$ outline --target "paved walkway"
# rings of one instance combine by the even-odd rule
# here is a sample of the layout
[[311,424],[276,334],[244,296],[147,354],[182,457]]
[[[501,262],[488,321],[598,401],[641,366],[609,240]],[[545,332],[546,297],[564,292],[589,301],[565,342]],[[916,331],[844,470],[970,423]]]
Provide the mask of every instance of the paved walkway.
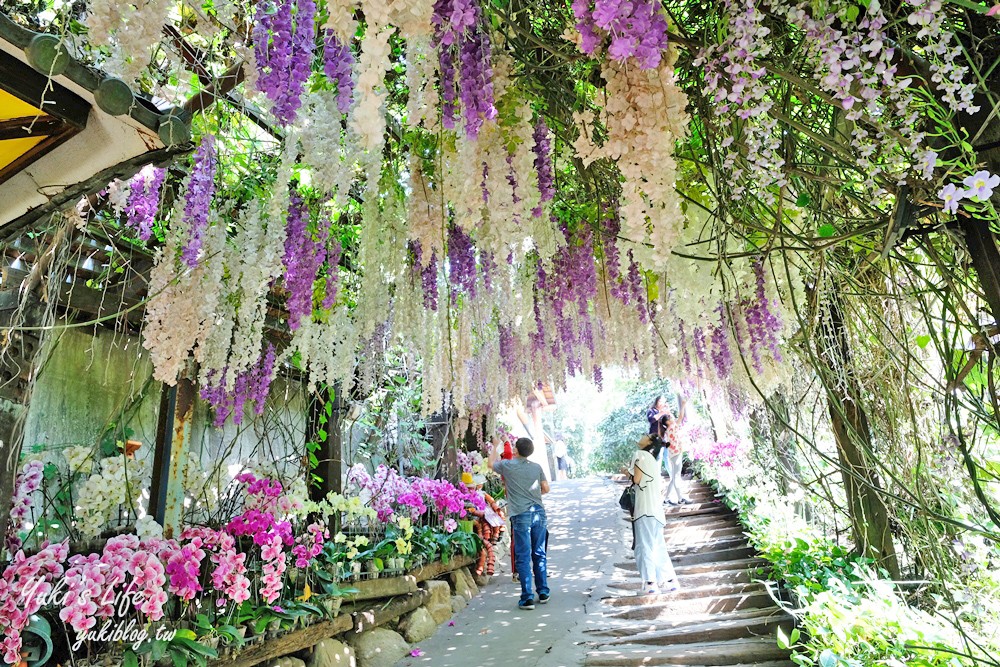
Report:
[[643,665],[759,667],[782,667],[793,664],[775,644],[775,627],[789,620],[774,604],[762,584],[752,582],[752,570],[760,564],[747,544],[733,514],[713,499],[711,489],[695,482],[689,492],[696,504],[670,509],[665,534],[683,590],[661,595],[642,595],[630,546],[631,530],[616,502],[622,486],[605,479],[591,478],[553,483],[553,492],[545,497],[550,532],[549,563],[550,602],[531,611],[518,610],[519,585],[512,582],[507,558],[498,564],[497,574],[469,606],[418,646],[424,655],[402,659],[396,667],[482,667],[512,665],[530,667],[625,667]]
[[537,604],[534,611],[517,609],[521,586],[511,580],[509,557],[498,561],[496,575],[468,607],[453,618],[454,625],[443,624],[432,638],[419,643],[423,657],[406,657],[396,667],[431,665],[435,667],[480,667],[514,665],[526,667],[574,667],[583,664],[587,651],[585,629],[592,627],[590,614],[599,607],[616,560],[624,556],[621,534],[622,526],[617,504],[618,487],[604,478],[552,482],[552,491],[544,497],[550,534],[548,570],[551,599],[546,605]]

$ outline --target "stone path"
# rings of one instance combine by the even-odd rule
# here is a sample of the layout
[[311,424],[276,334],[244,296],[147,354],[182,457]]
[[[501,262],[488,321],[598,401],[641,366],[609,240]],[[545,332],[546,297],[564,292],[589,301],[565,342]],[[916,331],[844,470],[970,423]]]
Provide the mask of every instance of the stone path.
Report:
[[556,483],[545,501],[551,536],[549,554],[551,601],[528,612],[516,608],[520,585],[512,583],[508,558],[499,562],[496,575],[479,596],[418,648],[422,655],[404,658],[396,667],[486,667],[513,664],[528,667],[591,667],[642,665],[783,667],[792,664],[774,641],[775,628],[790,619],[777,608],[761,584],[753,583],[751,570],[759,565],[732,513],[712,499],[712,490],[697,483],[689,491],[696,504],[669,510],[665,534],[683,590],[654,596],[642,594],[631,549],[631,529],[616,503],[622,487],[605,479],[591,478]]

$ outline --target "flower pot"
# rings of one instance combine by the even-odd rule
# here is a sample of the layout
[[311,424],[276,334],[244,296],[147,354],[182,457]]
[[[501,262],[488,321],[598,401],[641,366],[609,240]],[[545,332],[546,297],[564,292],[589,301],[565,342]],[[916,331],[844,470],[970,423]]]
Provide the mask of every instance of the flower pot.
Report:
[[337,615],[342,605],[343,599],[339,597],[329,597],[322,600],[322,606],[331,619]]
[[350,563],[350,581],[357,581],[360,579],[361,571],[361,563],[356,561]]
[[473,533],[473,520],[458,520],[458,527],[460,531],[468,533]]
[[369,577],[373,579],[379,577],[379,571],[376,565],[374,560],[366,560],[365,563],[365,570]]
[[290,582],[295,583],[297,582],[300,573],[299,568],[293,566],[287,569],[287,574]]

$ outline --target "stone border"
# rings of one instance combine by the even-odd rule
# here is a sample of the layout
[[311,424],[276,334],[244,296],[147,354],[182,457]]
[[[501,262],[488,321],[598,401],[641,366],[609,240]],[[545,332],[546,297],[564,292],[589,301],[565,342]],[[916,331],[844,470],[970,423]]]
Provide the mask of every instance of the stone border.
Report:
[[[309,667],[327,667],[333,665],[355,665],[362,667],[386,667],[394,664],[409,651],[409,642],[417,642],[427,638],[455,612],[464,607],[479,591],[474,578],[467,568],[475,563],[475,557],[455,557],[447,563],[439,562],[428,564],[404,576],[368,580],[352,583],[358,592],[346,598],[340,614],[333,619],[295,630],[246,650],[228,659],[218,659],[209,663],[209,667],[253,667],[268,660],[282,667],[304,667],[307,662],[293,655],[309,651]],[[403,634],[382,627],[401,618],[398,628]],[[371,643],[379,644],[377,650],[368,650]],[[448,574],[449,582],[435,579]]]

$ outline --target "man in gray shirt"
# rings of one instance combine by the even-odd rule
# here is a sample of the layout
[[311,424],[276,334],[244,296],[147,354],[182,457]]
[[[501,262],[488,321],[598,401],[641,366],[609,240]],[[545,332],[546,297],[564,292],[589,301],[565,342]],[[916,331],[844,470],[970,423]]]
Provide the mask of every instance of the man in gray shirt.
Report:
[[508,512],[511,520],[516,566],[522,589],[518,606],[522,609],[534,610],[534,600],[532,587],[533,579],[538,593],[538,602],[542,604],[548,602],[550,595],[547,579],[546,537],[547,531],[546,518],[541,496],[551,490],[540,465],[527,459],[535,451],[532,441],[527,438],[519,438],[515,445],[516,456],[510,460],[496,461],[496,447],[490,454],[488,466],[503,477],[506,487]]

